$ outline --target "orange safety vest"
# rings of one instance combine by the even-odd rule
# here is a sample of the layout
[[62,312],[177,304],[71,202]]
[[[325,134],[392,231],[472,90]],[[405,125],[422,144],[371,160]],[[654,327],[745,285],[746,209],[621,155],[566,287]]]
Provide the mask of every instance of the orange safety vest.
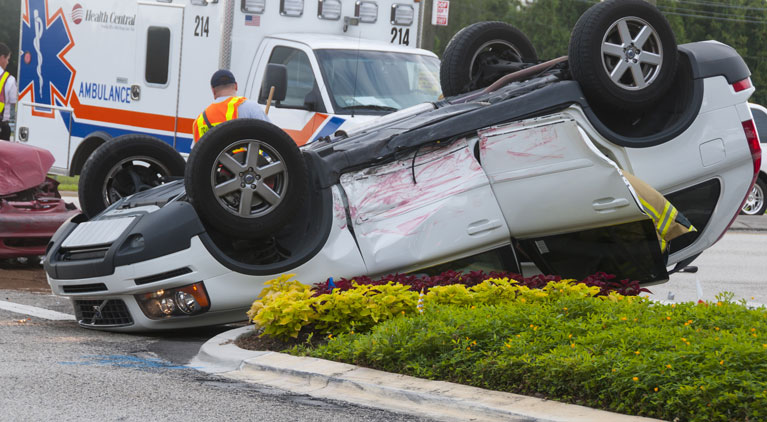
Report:
[[4,110],[5,106],[5,86],[8,78],[10,74],[7,71],[0,75],[0,121],[2,121],[2,114]]
[[197,118],[193,123],[193,131],[194,141],[196,142],[209,130],[213,127],[224,122],[238,118],[238,107],[248,99],[244,97],[230,97],[229,99],[209,105]]

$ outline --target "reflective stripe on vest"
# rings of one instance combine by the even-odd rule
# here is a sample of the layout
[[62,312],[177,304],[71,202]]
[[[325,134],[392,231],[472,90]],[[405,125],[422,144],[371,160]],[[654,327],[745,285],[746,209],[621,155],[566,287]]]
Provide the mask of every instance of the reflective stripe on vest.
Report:
[[231,97],[231,99],[209,105],[204,112],[200,114],[196,120],[196,124],[197,130],[195,134],[195,142],[201,138],[205,133],[213,127],[224,122],[238,118],[238,109],[239,105],[246,101],[246,97]]
[[5,88],[6,82],[10,74],[6,71],[7,72],[4,72],[0,78],[0,121],[2,121],[2,114],[4,110],[5,106]]

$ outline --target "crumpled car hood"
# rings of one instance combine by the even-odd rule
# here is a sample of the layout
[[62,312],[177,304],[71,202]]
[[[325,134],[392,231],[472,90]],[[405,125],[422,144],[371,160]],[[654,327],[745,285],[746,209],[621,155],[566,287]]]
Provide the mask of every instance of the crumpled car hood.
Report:
[[44,182],[48,171],[52,166],[55,160],[53,156],[49,151],[37,147],[4,141],[0,141],[0,195],[7,195],[35,187]]

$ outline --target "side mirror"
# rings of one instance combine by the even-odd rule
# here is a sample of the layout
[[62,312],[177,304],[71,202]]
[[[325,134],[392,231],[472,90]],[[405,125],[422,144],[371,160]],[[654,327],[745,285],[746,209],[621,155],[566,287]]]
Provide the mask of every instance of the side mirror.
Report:
[[286,96],[287,86],[287,69],[285,65],[270,63],[267,66],[259,95],[259,102],[264,102],[267,100],[271,86],[275,87],[274,95],[272,99],[278,102],[284,100]]

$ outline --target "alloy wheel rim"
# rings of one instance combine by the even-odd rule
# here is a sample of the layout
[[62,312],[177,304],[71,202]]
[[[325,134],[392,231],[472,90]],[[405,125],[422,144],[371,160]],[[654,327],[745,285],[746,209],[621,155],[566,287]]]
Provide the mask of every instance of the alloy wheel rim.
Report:
[[[154,158],[146,156],[137,156],[123,159],[113,166],[107,173],[101,192],[105,205],[109,205],[129,195],[150,189],[161,184],[161,178],[170,176],[170,171],[164,164]],[[133,189],[129,189],[131,184]]]
[[742,209],[745,214],[749,215],[753,215],[757,214],[758,210],[762,208],[764,203],[764,192],[758,185],[754,185],[751,192],[750,192]]
[[664,54],[658,32],[645,20],[635,17],[624,17],[613,23],[607,30],[603,38],[600,51],[603,69],[611,81],[620,88],[630,91],[636,91],[644,89],[656,81],[661,71]]
[[211,184],[214,195],[219,204],[231,214],[243,218],[254,218],[261,217],[271,212],[283,201],[286,194],[289,180],[287,168],[284,160],[280,154],[266,143],[256,140],[250,139],[235,142],[226,147],[216,158],[211,174]]

